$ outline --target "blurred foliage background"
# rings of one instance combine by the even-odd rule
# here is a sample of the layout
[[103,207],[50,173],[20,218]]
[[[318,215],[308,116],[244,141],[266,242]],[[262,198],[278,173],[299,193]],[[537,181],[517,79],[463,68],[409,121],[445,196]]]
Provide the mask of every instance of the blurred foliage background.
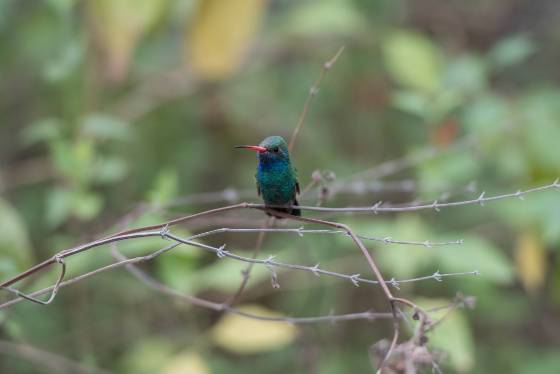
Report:
[[[304,186],[315,169],[336,173],[335,181],[323,181],[325,187],[351,180],[347,188],[326,203],[333,206],[366,205],[380,200],[395,202],[475,198],[548,184],[560,175],[560,69],[560,4],[553,0],[488,0],[484,1],[384,0],[4,0],[0,2],[0,273],[3,280],[60,250],[119,229],[118,221],[141,202],[167,208],[147,211],[125,225],[150,223],[242,200],[259,201],[254,190],[254,156],[232,150],[234,144],[257,143],[268,134],[291,135],[308,92],[323,64],[343,44],[347,48],[323,83],[292,156]],[[555,190],[485,205],[405,214],[333,217],[354,226],[358,233],[412,240],[466,240],[463,246],[424,248],[369,243],[386,277],[400,279],[439,272],[481,271],[482,275],[403,285],[398,292],[428,306],[444,303],[459,291],[478,298],[475,311],[457,311],[439,327],[429,343],[447,352],[445,372],[498,373],[554,373],[560,366],[560,197]],[[38,348],[89,366],[121,373],[370,372],[369,346],[392,333],[390,323],[361,321],[300,326],[256,322],[194,307],[154,292],[122,269],[64,288],[50,307],[23,302],[1,312],[0,325],[1,340]],[[302,273],[279,273],[280,289],[272,289],[268,270],[256,269],[242,301],[245,308],[266,314],[304,316],[387,308],[381,295],[372,301],[371,288]],[[218,301],[226,299],[238,287],[242,266],[190,248],[179,248],[142,267],[176,289]],[[274,254],[284,262],[315,264],[340,272],[370,274],[353,245],[344,238],[309,236],[297,241],[287,234],[267,235],[262,256]],[[197,232],[214,227],[257,227],[264,219],[260,212],[238,212],[181,228],[185,232]],[[0,345],[0,372],[63,372],[57,364],[6,353]],[[349,178],[359,172],[407,154],[418,161],[415,166],[384,178]],[[68,260],[71,276],[112,261],[108,248],[98,248]],[[255,235],[225,235],[208,241],[248,255],[254,246]],[[130,257],[161,248],[161,239],[124,243],[120,246]],[[54,271],[21,285],[28,291],[51,284],[56,275]],[[211,202],[204,193],[226,191],[226,201]],[[309,193],[306,203],[314,204],[317,196]],[[428,149],[436,156],[423,157]]]

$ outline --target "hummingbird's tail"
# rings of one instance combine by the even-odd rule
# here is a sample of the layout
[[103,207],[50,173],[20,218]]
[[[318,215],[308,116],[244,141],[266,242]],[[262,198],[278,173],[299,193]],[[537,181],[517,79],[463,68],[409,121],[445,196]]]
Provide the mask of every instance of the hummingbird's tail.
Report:
[[299,204],[297,200],[297,199],[294,198],[294,200],[293,205],[292,205],[290,214],[297,216],[301,216],[301,210],[299,208],[295,208],[300,205]]

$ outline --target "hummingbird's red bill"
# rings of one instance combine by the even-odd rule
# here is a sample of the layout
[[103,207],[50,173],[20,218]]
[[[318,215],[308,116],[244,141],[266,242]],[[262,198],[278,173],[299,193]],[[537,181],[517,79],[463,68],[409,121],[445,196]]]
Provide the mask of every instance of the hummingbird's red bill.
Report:
[[235,148],[239,148],[250,149],[256,151],[260,153],[267,152],[267,148],[259,146],[253,145],[240,145],[238,146],[233,147]]

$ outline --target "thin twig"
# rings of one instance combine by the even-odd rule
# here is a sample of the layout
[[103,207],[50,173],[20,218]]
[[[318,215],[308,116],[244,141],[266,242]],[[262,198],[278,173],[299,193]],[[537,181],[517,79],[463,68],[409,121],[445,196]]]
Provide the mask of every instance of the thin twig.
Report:
[[[293,233],[301,237],[307,234],[335,234],[349,236],[344,230],[312,230],[301,227],[296,229],[288,228],[223,228],[211,230],[192,236],[191,239],[199,238],[221,233],[252,233],[252,232]],[[390,236],[382,237],[375,237],[356,234],[361,239],[371,241],[377,241],[386,244],[392,244],[413,245],[427,247],[455,245],[460,245],[464,243],[462,239],[440,242],[434,242],[429,240],[421,241],[410,241],[394,239]]]
[[16,343],[3,340],[0,340],[0,353],[3,354],[21,358],[27,361],[33,362],[34,364],[51,372],[61,373],[62,372],[90,374],[104,373],[108,373],[108,371],[98,368],[91,367],[71,360],[65,357],[49,352],[33,347],[27,344]]
[[319,86],[325,77],[328,72],[336,62],[338,58],[343,52],[345,47],[343,45],[331,59],[324,63],[323,68],[319,77],[310,89],[304,105],[303,111],[300,115],[298,122],[290,140],[289,145],[289,151],[292,151],[297,137],[304,123],[311,104],[314,98],[317,94],[319,90]]
[[[127,263],[126,267],[129,272],[142,282],[151,288],[160,292],[191,303],[195,302],[195,305],[206,307],[218,311],[223,311],[253,319],[264,321],[269,321],[286,322],[294,324],[299,324],[323,322],[327,321],[331,322],[346,321],[360,319],[372,320],[382,318],[392,318],[392,314],[388,313],[378,313],[371,311],[336,315],[332,314],[323,316],[307,317],[276,317],[264,316],[247,312],[231,306],[228,302],[222,303],[217,303],[198,298],[175,290],[156,280],[140,269],[133,263]],[[116,258],[122,261],[127,261],[128,259],[114,248],[113,254]]]
[[[246,268],[242,272],[242,281],[238,289],[226,303],[228,305],[234,305],[237,300],[243,292],[248,283],[252,269],[255,263],[251,261]],[[266,235],[267,230],[274,224],[275,219],[272,215],[264,222],[262,230],[260,230],[252,257],[252,259],[256,259],[259,254]]]

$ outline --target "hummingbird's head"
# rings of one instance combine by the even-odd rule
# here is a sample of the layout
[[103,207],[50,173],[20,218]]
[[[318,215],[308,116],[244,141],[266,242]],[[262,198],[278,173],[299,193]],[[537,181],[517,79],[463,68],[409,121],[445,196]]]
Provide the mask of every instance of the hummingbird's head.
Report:
[[289,152],[287,144],[281,136],[271,136],[266,138],[257,146],[247,145],[237,146],[234,148],[244,148],[253,150],[258,152],[259,161],[263,162],[278,161],[282,160],[289,161]]

